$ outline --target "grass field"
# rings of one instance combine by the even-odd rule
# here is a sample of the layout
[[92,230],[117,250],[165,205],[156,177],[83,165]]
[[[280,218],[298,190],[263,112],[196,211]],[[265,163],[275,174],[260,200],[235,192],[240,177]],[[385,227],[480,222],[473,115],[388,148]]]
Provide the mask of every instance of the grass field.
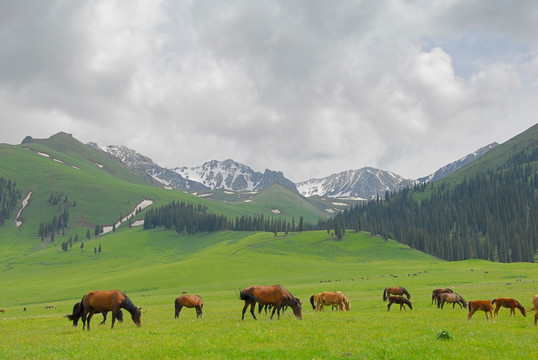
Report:
[[[486,320],[483,313],[476,313],[471,321],[467,321],[467,311],[450,307],[440,310],[431,305],[431,292],[434,288],[450,286],[467,300],[513,297],[529,308],[533,294],[538,293],[538,265],[529,263],[503,264],[473,260],[450,263],[438,260],[391,241],[385,242],[366,233],[355,234],[351,230],[342,242],[334,241],[321,231],[275,237],[268,233],[223,233],[180,237],[169,231],[145,231],[138,228],[121,230],[87,242],[83,254],[78,247],[65,254],[56,246],[30,252],[14,248],[2,255],[0,305],[6,312],[0,315],[0,358],[67,359],[183,358],[188,359],[392,359],[526,359],[538,357],[536,342],[538,328],[533,325],[533,315],[509,317],[507,309],[501,309],[496,322]],[[94,316],[90,333],[72,326],[64,316],[71,312],[73,305],[89,290],[113,288],[123,290],[137,306],[142,306],[142,327],[137,328],[126,312],[125,321],[110,329],[111,315],[106,326],[98,326],[102,315]],[[242,301],[238,299],[238,290],[254,284],[267,285],[279,283],[303,301],[303,320],[296,320],[289,310],[278,320],[262,314],[256,322],[248,312],[241,322]],[[352,303],[350,312],[314,312],[308,301],[311,294],[323,291],[343,291]],[[382,290],[389,286],[405,286],[412,295],[413,310],[400,311],[394,305],[389,313],[382,299]],[[205,301],[203,318],[197,320],[194,309],[183,309],[179,319],[174,319],[173,300],[183,292],[200,294]],[[452,336],[452,340],[436,340],[437,335],[445,329]],[[93,250],[100,242],[104,251],[94,255]],[[46,304],[54,304],[56,309],[45,309]]]

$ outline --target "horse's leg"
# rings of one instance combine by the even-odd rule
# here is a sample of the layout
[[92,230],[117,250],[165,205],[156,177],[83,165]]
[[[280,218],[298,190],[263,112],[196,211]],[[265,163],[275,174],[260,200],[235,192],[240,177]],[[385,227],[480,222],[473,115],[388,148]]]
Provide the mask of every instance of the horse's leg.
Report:
[[106,311],[102,313],[103,315],[103,321],[98,325],[102,325],[105,324],[107,318],[107,314],[108,312]]
[[246,300],[245,303],[244,307],[242,311],[242,320],[244,320],[244,315],[249,304]]
[[250,311],[254,319],[257,320],[256,316],[255,315],[254,308],[255,310],[255,302],[252,302],[251,306]]
[[92,317],[94,313],[94,312],[90,310],[89,314],[87,318],[87,330],[90,331],[90,322]]
[[176,317],[178,318],[182,309],[184,305],[182,304],[178,306],[177,311],[177,315]]
[[494,316],[498,317],[498,313],[501,306],[500,303],[496,302],[496,307],[494,312]]
[[113,329],[115,322],[115,321],[117,317],[117,313],[120,311],[118,310],[113,309],[111,310],[112,314],[112,322],[111,329]]
[[[273,309],[270,319],[273,319],[274,313],[276,312],[277,308],[276,304],[273,308]],[[280,313],[280,308],[279,311]],[[279,314],[278,315],[279,317]]]
[[388,305],[387,306],[387,311],[390,311],[390,308],[392,304],[393,303],[389,301]]

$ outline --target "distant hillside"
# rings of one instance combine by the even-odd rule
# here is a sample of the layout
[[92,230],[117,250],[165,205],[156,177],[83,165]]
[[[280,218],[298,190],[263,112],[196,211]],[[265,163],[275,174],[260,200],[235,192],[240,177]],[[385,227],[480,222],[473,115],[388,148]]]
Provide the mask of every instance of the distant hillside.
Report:
[[525,132],[498,146],[481,157],[438,182],[428,185],[424,184],[400,191],[385,201],[372,201],[366,204],[353,207],[336,216],[333,221],[352,228],[359,218],[364,229],[387,238],[392,238],[417,249],[446,260],[461,260],[475,258],[504,262],[534,262],[538,247],[538,126],[534,126]]
[[493,143],[479,149],[473,153],[467,155],[456,161],[446,165],[442,167],[434,173],[426,177],[420,178],[418,180],[419,183],[426,183],[438,181],[479,158],[497,146],[499,144],[496,142]]
[[[282,199],[289,199],[277,208],[272,204],[247,197],[254,194],[234,195],[236,201],[213,201],[209,192],[199,196],[152,186],[115,158],[104,152],[83,144],[69,134],[59,133],[47,139],[34,139],[28,136],[21,145],[0,144],[0,177],[11,183],[7,188],[10,194],[6,201],[10,201],[15,195],[16,208],[6,206],[6,217],[2,216],[4,225],[0,227],[0,249],[13,247],[18,239],[24,240],[16,245],[33,248],[37,244],[58,246],[72,238],[84,239],[98,234],[97,230],[115,224],[122,218],[133,211],[143,200],[150,200],[157,206],[175,201],[205,207],[209,213],[222,214],[232,220],[247,213],[288,220],[303,216],[306,222],[315,223],[326,215],[308,203],[298,194],[288,189],[280,188]],[[20,212],[20,225],[16,228],[14,218]],[[28,195],[28,203],[23,209],[20,202]],[[143,219],[145,213],[140,213],[136,219]]]

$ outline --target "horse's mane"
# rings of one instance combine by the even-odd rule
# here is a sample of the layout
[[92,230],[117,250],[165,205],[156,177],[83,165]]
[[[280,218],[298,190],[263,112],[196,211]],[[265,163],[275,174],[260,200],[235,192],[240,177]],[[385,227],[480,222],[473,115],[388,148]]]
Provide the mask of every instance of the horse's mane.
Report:
[[128,311],[133,315],[136,311],[138,309],[135,304],[131,301],[129,297],[123,293],[122,294],[124,295],[124,299],[122,302],[122,308],[126,309]]

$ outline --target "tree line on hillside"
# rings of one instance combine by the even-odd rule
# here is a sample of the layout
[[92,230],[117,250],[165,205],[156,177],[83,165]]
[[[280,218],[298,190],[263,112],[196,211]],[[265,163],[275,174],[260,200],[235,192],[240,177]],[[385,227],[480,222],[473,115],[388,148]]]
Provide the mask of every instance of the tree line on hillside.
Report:
[[21,190],[16,188],[16,182],[13,180],[0,177],[0,226],[4,224],[5,220],[9,218],[19,202],[21,200],[22,196]]
[[460,184],[452,185],[443,182],[438,185],[418,185],[411,189],[405,189],[393,194],[386,193],[384,199],[377,198],[366,203],[349,208],[333,219],[348,227],[357,226],[357,222],[373,234],[391,238],[409,246],[440,258],[451,261],[475,258],[503,262],[534,262],[534,257],[538,247],[538,170],[529,164],[522,165],[520,161],[529,159],[528,157],[517,155],[510,158],[508,165],[495,171],[489,171],[464,179]]
[[55,236],[59,234],[64,235],[64,230],[68,227],[69,217],[69,209],[76,206],[76,201],[70,202],[67,195],[64,195],[63,192],[52,192],[48,200],[48,204],[56,209],[50,221],[46,222],[40,222],[39,232],[38,232],[42,242],[47,238],[53,243],[55,239]]
[[314,225],[305,222],[302,215],[296,225],[294,217],[291,221],[280,218],[269,217],[262,215],[245,215],[231,219],[221,214],[214,214],[209,212],[207,206],[199,204],[197,205],[181,202],[172,201],[171,203],[160,207],[147,210],[144,219],[144,229],[147,230],[162,226],[166,229],[173,229],[179,234],[183,233],[194,234],[200,232],[211,232],[227,230],[232,231],[257,231],[274,232],[276,237],[276,232],[290,232],[311,230],[319,228],[320,224]]

